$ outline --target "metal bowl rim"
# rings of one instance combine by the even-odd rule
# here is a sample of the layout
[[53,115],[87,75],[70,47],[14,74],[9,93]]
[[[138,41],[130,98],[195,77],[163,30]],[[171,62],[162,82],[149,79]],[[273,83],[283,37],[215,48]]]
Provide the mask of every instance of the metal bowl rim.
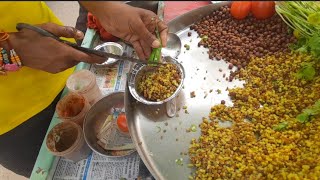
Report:
[[[119,56],[123,55],[124,51],[124,49],[122,45],[118,43],[114,42],[104,42],[104,43],[97,45],[94,49],[94,50],[98,50],[103,47],[108,46],[113,46],[118,47],[121,51],[121,55]],[[94,64],[97,66],[105,66],[112,65],[119,61],[118,59],[114,59],[116,60],[112,62],[108,62],[108,60],[107,60],[104,62],[100,64],[96,63]]]
[[97,104],[101,101],[102,101],[106,98],[107,98],[116,94],[122,94],[124,99],[124,93],[126,92],[122,91],[114,91],[116,92],[112,92],[105,96],[95,103],[94,103],[86,114],[85,117],[83,124],[83,128],[82,129],[84,138],[86,143],[89,147],[91,150],[100,155],[105,157],[112,158],[118,158],[128,156],[134,153],[135,151],[136,153],[136,149],[133,149],[132,152],[129,153],[125,155],[121,156],[115,156],[103,154],[99,152],[93,147],[92,146],[89,142],[89,139],[88,141],[87,136],[85,132],[85,127],[86,127],[85,125],[88,120],[87,115],[88,117],[89,112],[94,111],[92,110],[96,105]]
[[[181,82],[175,92],[169,97],[168,98],[161,101],[151,101],[147,100],[139,95],[135,87],[133,87],[132,83],[129,83],[129,90],[132,96],[138,101],[144,104],[149,105],[160,105],[165,103],[175,98],[179,93],[182,89],[184,83],[185,75],[185,70],[182,64],[177,61],[173,58],[170,57],[173,61],[178,67],[180,71],[181,69]],[[144,64],[142,65],[137,64],[134,66],[141,66],[138,71],[134,74],[131,72],[129,77],[128,80],[133,79],[134,83],[136,79],[136,76],[133,77],[133,75],[137,75],[140,70],[147,65]]]

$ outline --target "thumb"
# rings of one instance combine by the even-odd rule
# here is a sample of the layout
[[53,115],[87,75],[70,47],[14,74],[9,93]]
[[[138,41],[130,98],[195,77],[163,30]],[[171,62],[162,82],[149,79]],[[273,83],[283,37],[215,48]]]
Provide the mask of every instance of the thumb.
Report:
[[69,26],[62,26],[52,23],[46,23],[41,25],[40,26],[40,27],[54,34],[59,37],[73,38],[76,39],[83,39],[84,35],[81,31]]

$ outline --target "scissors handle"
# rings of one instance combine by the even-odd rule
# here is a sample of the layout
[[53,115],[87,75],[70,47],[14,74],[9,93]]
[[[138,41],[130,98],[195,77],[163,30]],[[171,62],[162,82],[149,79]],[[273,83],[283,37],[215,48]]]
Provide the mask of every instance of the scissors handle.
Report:
[[16,25],[16,29],[19,31],[23,29],[23,28],[31,30],[37,32],[42,35],[48,37],[50,37],[56,40],[74,48],[80,51],[88,54],[92,54],[96,55],[100,57],[108,58],[112,58],[121,60],[125,60],[137,63],[146,63],[141,60],[134,58],[123,56],[116,55],[111,53],[103,52],[104,51],[95,50],[79,46],[77,44],[66,41],[61,39],[57,36],[50,32],[43,29],[39,27],[24,23],[19,23]]

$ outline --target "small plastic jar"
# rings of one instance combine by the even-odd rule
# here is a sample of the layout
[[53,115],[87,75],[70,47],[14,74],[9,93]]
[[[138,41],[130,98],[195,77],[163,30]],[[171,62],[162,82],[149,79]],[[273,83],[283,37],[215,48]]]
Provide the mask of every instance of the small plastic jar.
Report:
[[82,127],[86,113],[89,111],[91,106],[87,100],[83,95],[76,93],[70,92],[61,99],[59,101],[56,106],[56,111],[58,115],[59,118],[63,121],[70,121],[74,122],[78,124]]
[[103,97],[102,93],[97,84],[95,75],[91,72],[88,70],[83,69],[83,70],[78,71],[71,75],[68,79],[66,85],[69,90],[69,91],[74,92],[81,94],[86,97],[90,104],[92,105]]
[[47,138],[46,139],[46,144],[47,148],[53,155],[63,157],[72,160],[73,162],[77,162],[83,159],[87,158],[91,151],[84,139],[83,133],[81,128],[78,124],[71,122],[62,122],[53,127],[48,134]]

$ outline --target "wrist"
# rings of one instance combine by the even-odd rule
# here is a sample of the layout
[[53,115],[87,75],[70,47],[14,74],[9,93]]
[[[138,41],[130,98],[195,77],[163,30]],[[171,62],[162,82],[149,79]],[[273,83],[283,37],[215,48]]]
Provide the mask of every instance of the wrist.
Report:
[[16,71],[22,66],[20,58],[18,55],[18,54],[15,49],[16,49],[15,37],[16,33],[9,33],[11,34],[4,33],[8,35],[8,39],[7,37],[4,41],[3,38],[0,42],[1,52],[1,60],[0,65],[3,73],[3,69],[6,71]]

